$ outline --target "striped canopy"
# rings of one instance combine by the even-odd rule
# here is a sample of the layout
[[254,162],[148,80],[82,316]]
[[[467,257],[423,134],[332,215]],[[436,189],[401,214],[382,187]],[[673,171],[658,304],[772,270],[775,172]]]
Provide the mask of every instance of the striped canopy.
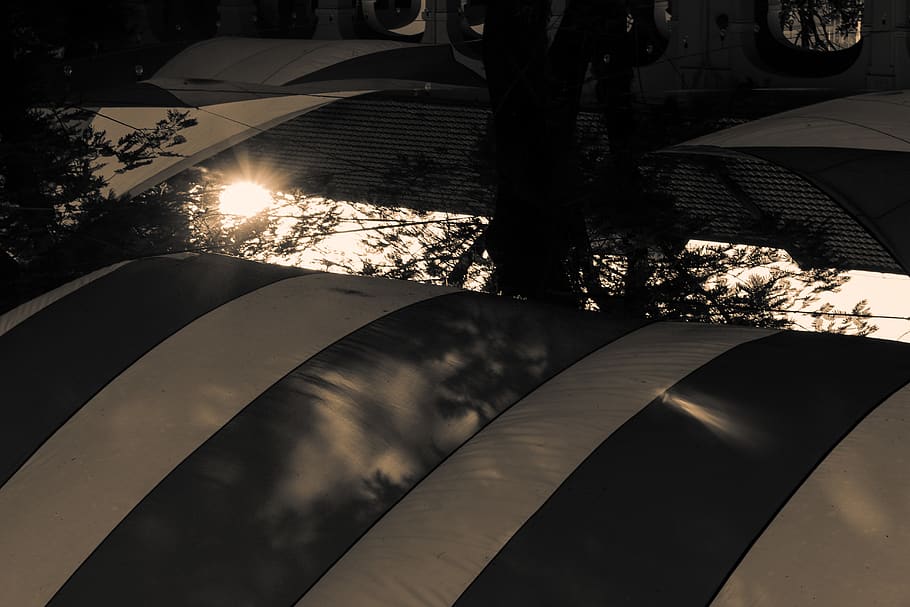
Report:
[[211,255],[182,255],[135,260],[100,270],[0,317],[0,392],[4,418],[0,436],[0,605],[385,606],[479,605],[907,605],[910,532],[910,345],[873,339],[727,326],[636,322],[421,284],[320,273]]
[[[749,203],[761,207],[765,196],[781,196],[785,202],[780,216],[791,214],[838,240],[837,231],[848,235],[844,243],[828,242],[834,248],[843,248],[850,266],[850,250],[864,239],[863,230],[871,235],[893,259],[897,268],[867,267],[874,270],[910,273],[910,190],[907,179],[910,168],[910,90],[871,93],[841,98],[788,111],[704,136],[665,150],[664,154],[684,156],[703,168],[715,165],[718,160],[730,166],[751,158],[750,170],[739,172],[734,168],[724,177],[741,198],[753,198]],[[827,212],[824,203],[812,203],[801,208],[799,203],[814,198],[808,190],[818,192],[850,217],[843,220]],[[754,161],[763,161],[784,174],[763,182],[753,196],[756,182],[763,170]],[[792,183],[793,175],[804,181],[802,186]],[[859,223],[854,230],[848,224],[854,221]]]
[[474,70],[479,62],[461,54],[472,45],[430,45],[383,40],[333,40],[259,39],[220,37],[196,43],[173,57],[150,78],[130,85],[88,92],[79,104],[93,112],[92,126],[113,141],[138,129],[151,129],[171,111],[184,112],[198,124],[180,131],[181,141],[167,148],[172,154],[158,155],[149,164],[120,173],[122,166],[112,161],[102,165],[96,173],[107,180],[110,190],[117,195],[135,195],[256,134],[338,100],[378,91],[423,91],[428,83],[433,91],[457,90],[470,91],[485,89],[484,81]]

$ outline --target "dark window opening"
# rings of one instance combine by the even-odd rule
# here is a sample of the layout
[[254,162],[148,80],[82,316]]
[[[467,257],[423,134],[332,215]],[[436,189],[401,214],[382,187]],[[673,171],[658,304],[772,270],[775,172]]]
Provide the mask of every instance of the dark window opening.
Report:
[[668,31],[666,23],[670,8],[668,2],[655,2],[655,0],[637,0],[631,4],[627,23],[631,24],[628,30],[633,50],[633,60],[635,65],[642,66],[650,64],[658,60],[665,53],[669,40]]

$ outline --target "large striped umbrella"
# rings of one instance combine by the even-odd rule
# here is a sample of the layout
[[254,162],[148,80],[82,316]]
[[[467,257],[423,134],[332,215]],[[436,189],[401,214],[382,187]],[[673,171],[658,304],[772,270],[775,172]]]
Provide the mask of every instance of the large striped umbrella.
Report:
[[126,262],[94,273],[0,317],[0,366],[4,422],[0,427],[0,605],[275,605],[776,605],[908,605],[910,551],[910,345],[874,339],[700,324],[640,323],[432,286],[306,271],[208,255],[188,254]]

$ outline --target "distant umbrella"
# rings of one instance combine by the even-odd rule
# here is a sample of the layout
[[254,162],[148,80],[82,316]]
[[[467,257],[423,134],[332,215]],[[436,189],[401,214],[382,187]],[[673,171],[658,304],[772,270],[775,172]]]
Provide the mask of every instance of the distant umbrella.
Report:
[[[840,259],[848,268],[910,273],[910,198],[906,182],[910,169],[910,91],[895,91],[846,97],[791,110],[696,138],[650,156],[660,174],[665,178],[668,192],[683,201],[684,210],[700,213],[696,207],[708,207],[719,192],[727,192],[727,197],[776,219],[790,220],[816,232],[833,257]],[[731,219],[731,211],[711,210],[722,222]],[[744,234],[718,233],[717,238],[742,238]]]
[[[117,163],[105,163],[100,172],[115,193],[135,195],[264,130],[336,100],[378,91],[401,91],[485,88],[484,80],[456,59],[450,45],[425,45],[383,40],[286,40],[221,37],[197,43],[182,51],[151,76],[128,86],[86,93],[80,101],[83,106],[97,112],[92,126],[105,131],[112,141],[137,129],[151,129],[171,110],[187,111],[199,127],[187,132],[184,143],[170,150],[178,156],[160,156],[143,169],[117,173]],[[137,79],[145,75],[143,66],[134,66]]]

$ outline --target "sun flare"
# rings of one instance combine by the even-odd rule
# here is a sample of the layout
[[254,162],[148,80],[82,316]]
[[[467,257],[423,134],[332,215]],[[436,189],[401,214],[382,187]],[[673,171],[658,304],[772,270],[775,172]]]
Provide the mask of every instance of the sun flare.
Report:
[[221,212],[227,215],[235,215],[247,217],[251,217],[261,212],[270,206],[273,201],[272,195],[267,189],[253,182],[239,182],[226,186],[222,191],[219,198]]

